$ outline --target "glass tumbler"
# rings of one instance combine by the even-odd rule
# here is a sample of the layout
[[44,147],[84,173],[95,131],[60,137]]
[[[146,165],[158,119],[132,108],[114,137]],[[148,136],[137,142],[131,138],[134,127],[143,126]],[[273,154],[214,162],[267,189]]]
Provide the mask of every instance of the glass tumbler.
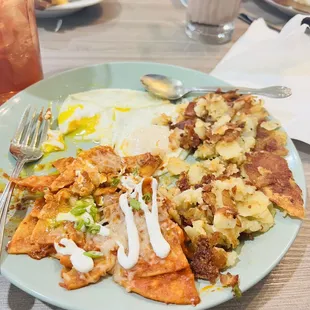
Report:
[[43,78],[38,37],[36,23],[34,8],[34,0],[0,0],[0,105],[19,91],[38,81]]
[[230,41],[234,30],[234,21],[238,15],[241,3],[242,0],[182,0],[182,2],[187,8],[186,33],[190,38],[212,44],[222,44]]

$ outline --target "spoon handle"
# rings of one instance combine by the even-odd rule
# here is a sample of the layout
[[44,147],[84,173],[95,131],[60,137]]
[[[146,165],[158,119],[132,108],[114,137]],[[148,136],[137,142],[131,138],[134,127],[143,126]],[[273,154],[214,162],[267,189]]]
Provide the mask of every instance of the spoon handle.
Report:
[[204,87],[192,88],[186,90],[187,94],[192,92],[197,93],[216,92],[219,88],[223,92],[227,92],[233,90],[238,90],[239,93],[244,94],[250,94],[261,95],[272,98],[285,98],[291,95],[291,91],[289,88],[280,86],[275,86],[257,89],[257,88],[236,87],[232,86],[212,86],[208,87]]

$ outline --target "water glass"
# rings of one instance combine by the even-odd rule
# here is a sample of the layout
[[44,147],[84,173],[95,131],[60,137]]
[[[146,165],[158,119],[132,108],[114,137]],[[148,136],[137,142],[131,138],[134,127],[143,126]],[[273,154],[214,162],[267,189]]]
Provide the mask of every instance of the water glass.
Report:
[[186,33],[190,38],[212,44],[220,44],[228,42],[231,40],[234,29],[234,21],[238,15],[241,3],[242,0],[181,0],[184,5],[187,6],[186,29]]

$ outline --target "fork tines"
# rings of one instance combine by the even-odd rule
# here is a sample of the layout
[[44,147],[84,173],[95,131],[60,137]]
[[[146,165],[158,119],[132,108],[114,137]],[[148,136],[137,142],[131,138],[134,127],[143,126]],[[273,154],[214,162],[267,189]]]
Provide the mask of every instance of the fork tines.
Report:
[[49,128],[50,114],[50,108],[44,113],[43,107],[39,112],[35,107],[32,112],[30,104],[25,110],[23,114],[20,122],[13,138],[11,142],[22,147],[26,147],[37,148],[46,140],[47,132]]

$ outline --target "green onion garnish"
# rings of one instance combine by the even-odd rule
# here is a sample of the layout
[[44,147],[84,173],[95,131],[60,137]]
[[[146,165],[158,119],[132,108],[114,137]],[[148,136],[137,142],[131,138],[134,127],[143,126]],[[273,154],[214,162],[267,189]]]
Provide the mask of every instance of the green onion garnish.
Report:
[[98,211],[97,207],[91,206],[90,209],[89,213],[92,217],[94,220],[95,222],[96,220]]
[[75,227],[76,229],[80,231],[81,231],[83,227],[85,224],[84,220],[80,219],[76,222]]
[[87,227],[87,231],[92,234],[96,234],[99,233],[100,229],[100,225],[96,224],[92,224],[94,225],[90,225]]
[[77,148],[76,150],[76,154],[77,156],[84,150],[81,148]]
[[75,216],[79,216],[86,212],[85,207],[83,206],[77,206],[71,210],[70,213],[74,215]]
[[140,210],[140,207],[141,205],[139,201],[133,198],[130,198],[129,201],[130,206],[134,209],[136,210]]
[[89,252],[84,252],[83,255],[90,257],[94,259],[99,258],[103,256],[103,253],[102,253],[98,251],[87,251]]
[[134,176],[138,176],[139,174],[139,169],[140,171],[139,167],[138,167],[134,168],[134,169],[132,173]]
[[151,201],[152,197],[151,198],[151,193],[147,192],[149,193],[145,193],[142,198],[143,198],[143,200],[147,203]]
[[232,289],[233,293],[236,298],[240,298],[242,296],[242,292],[239,287],[239,284],[236,284]]
[[120,182],[120,179],[116,177],[113,177],[110,183],[112,187],[117,187]]

